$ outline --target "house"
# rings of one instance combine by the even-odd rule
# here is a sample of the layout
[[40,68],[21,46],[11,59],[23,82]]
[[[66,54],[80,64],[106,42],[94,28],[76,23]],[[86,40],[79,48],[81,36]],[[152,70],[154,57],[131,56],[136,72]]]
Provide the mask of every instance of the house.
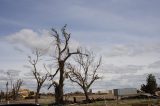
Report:
[[[18,93],[20,96],[21,97],[25,98],[31,96],[31,94],[34,95],[34,93],[35,92],[31,91],[28,89],[20,89]],[[33,93],[32,93],[30,92],[34,92]]]

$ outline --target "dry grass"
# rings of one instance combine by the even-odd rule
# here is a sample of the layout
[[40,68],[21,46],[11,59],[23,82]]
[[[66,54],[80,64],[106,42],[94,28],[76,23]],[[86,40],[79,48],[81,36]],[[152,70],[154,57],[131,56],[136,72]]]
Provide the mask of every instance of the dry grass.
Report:
[[[133,99],[135,100],[122,100],[118,102],[118,105],[116,100],[108,101],[98,101],[93,103],[87,104],[71,104],[66,106],[132,106],[132,104],[136,104],[139,103],[143,104],[147,103],[152,104],[150,103],[154,104],[153,103],[155,104],[159,101],[157,100],[149,100],[145,99],[147,100],[143,99],[144,100],[140,99],[142,100],[138,99]],[[46,105],[50,104],[54,102],[54,97],[50,96],[43,96],[43,98],[42,96],[40,100],[39,98],[39,104],[41,104],[43,106],[48,106]],[[14,101],[10,101],[10,103],[34,103],[34,99],[21,99],[23,100]],[[112,95],[97,95],[93,94],[89,96],[91,97],[90,98],[114,98],[114,96]],[[76,97],[77,99],[77,101],[81,101],[85,99],[86,98],[82,95],[71,95],[73,96],[69,96],[66,98],[73,101],[73,97]]]

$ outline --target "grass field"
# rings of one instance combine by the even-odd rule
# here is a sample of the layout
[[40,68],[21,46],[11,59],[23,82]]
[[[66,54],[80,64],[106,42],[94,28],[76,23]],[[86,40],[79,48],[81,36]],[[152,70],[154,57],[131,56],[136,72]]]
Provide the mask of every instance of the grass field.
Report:
[[[83,104],[75,104],[65,105],[68,106],[132,106],[132,104],[150,104],[150,105],[151,106],[151,104],[155,104],[153,105],[156,106],[160,106],[160,105],[157,105],[159,100],[157,99],[148,100],[142,99],[134,99],[130,100],[120,100],[119,99],[118,104],[116,100],[108,101],[98,101],[93,103]],[[47,104],[42,103],[42,100],[41,102],[42,104],[40,105],[47,106]],[[134,105],[137,106],[142,106],[140,105]],[[50,101],[49,99],[48,101]]]
[[[133,99],[131,100],[120,100],[119,99],[118,104],[116,100],[114,100],[106,101],[108,100],[104,101],[98,101],[93,103],[85,104],[75,104],[65,105],[68,106],[132,106],[132,104],[157,104],[159,100],[157,99],[151,99],[153,100],[145,99]],[[39,104],[43,106],[48,106],[48,104],[50,104],[54,102],[54,97],[48,96],[44,96],[46,97],[41,97],[43,98],[39,99]],[[10,103],[34,103],[34,99],[21,99],[23,100],[14,101],[10,101]],[[74,94],[74,97],[78,98],[77,99],[77,101],[82,101],[80,100],[84,99],[84,96],[75,96]],[[92,96],[92,97],[96,96],[94,97],[98,97],[102,96],[104,97],[103,95],[99,95],[95,96],[96,95]],[[71,96],[70,98],[69,96],[69,100],[73,100],[73,96]],[[142,106],[140,105],[134,105],[137,106]],[[156,105],[156,106],[160,106],[160,105]]]
[[[132,104],[153,104],[157,106],[160,106],[160,105],[157,105],[158,101],[159,100],[144,100],[140,99],[142,100],[135,99],[133,100],[122,100],[117,103],[117,101],[99,101],[94,103],[86,104],[81,104],[67,105],[70,106],[132,106]],[[135,105],[138,106],[140,105]]]

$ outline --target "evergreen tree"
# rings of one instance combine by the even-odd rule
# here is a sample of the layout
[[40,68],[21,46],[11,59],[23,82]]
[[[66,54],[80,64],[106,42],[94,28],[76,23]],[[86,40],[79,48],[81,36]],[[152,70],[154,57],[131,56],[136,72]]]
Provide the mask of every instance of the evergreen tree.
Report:
[[153,74],[149,74],[146,79],[146,85],[142,84],[141,86],[141,90],[147,93],[154,94],[157,88],[157,85],[155,76]]

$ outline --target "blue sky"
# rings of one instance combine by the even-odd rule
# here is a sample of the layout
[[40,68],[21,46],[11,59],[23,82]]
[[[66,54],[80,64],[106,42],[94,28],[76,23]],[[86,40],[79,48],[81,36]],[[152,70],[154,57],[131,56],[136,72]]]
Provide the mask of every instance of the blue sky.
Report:
[[[0,0],[0,50],[1,48],[0,57],[0,71],[6,71],[11,69],[13,70],[26,70],[21,73],[22,77],[25,72],[30,72],[22,66],[27,65],[27,58],[28,52],[23,52],[27,49],[30,49],[34,47],[45,47],[47,44],[48,38],[44,35],[48,35],[47,31],[52,28],[60,29],[64,24],[68,24],[68,30],[72,35],[73,45],[80,45],[91,48],[98,55],[103,56],[103,64],[100,70],[104,73],[104,77],[102,81],[98,81],[102,84],[102,90],[111,89],[119,87],[135,87],[139,88],[140,84],[145,83],[145,78],[148,73],[153,73],[159,76],[160,71],[160,12],[159,14],[160,6],[159,8],[160,0],[100,0],[102,1],[94,0],[48,0]],[[99,85],[94,84],[93,88],[97,90]]]

